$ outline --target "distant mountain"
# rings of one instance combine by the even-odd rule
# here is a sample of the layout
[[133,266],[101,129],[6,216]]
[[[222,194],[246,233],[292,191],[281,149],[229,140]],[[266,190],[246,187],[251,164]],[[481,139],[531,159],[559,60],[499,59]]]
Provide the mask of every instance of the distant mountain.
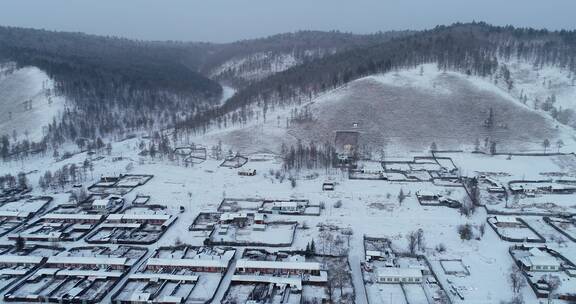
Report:
[[286,33],[258,39],[246,40],[215,46],[202,65],[201,71],[213,78],[241,87],[297,65],[312,61],[323,57],[347,50],[366,47],[387,41],[393,38],[409,35],[412,31],[394,31],[363,35],[344,33],[333,31],[329,32],[315,31],[301,31],[293,33]]

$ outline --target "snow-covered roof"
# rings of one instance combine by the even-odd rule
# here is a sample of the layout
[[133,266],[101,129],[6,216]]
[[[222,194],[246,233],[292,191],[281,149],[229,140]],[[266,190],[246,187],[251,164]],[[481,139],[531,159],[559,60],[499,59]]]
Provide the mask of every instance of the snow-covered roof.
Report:
[[89,277],[110,278],[118,278],[122,276],[124,272],[114,271],[103,271],[81,270],[68,270],[64,269],[57,272],[56,275],[71,276],[84,276]]
[[199,276],[195,275],[182,275],[163,273],[138,273],[130,275],[130,279],[137,279],[135,280],[142,279],[153,279],[173,281],[189,281],[194,282],[198,280]]
[[524,265],[529,266],[553,266],[557,268],[560,267],[560,262],[559,264],[558,260],[553,257],[549,256],[526,256],[528,257],[523,257],[521,260]]
[[105,223],[100,226],[103,228],[138,228],[142,225],[144,225],[141,223]]
[[548,256],[550,255],[545,252],[544,252],[540,249],[536,247],[534,247],[527,251],[533,256]]
[[237,282],[251,282],[264,283],[283,284],[287,284],[294,287],[298,290],[302,290],[302,281],[300,277],[281,277],[275,276],[253,275],[232,275],[232,281]]
[[274,206],[280,207],[283,208],[296,208],[298,207],[298,203],[294,201],[280,201],[278,202],[274,202]]
[[50,213],[43,216],[42,219],[53,219],[66,220],[70,219],[75,220],[100,220],[102,217],[102,215],[94,214],[86,214],[66,213]]
[[156,258],[149,258],[147,262],[147,266],[164,266],[187,267],[212,267],[227,268],[228,264],[228,260],[216,259],[178,259]]
[[42,261],[43,257],[35,256],[30,256],[10,255],[0,255],[0,263],[21,263],[38,264]]
[[237,261],[236,267],[239,268],[269,269],[280,269],[303,270],[321,270],[321,264],[316,262],[293,262],[271,261],[261,261],[241,259]]
[[97,265],[119,265],[123,266],[126,265],[128,258],[106,257],[82,257],[60,256],[53,256],[48,259],[47,264],[74,264]]
[[0,217],[14,217],[25,218],[29,216],[30,214],[30,212],[17,211],[10,211],[0,210]]
[[26,239],[33,239],[31,238],[40,239],[50,239],[59,238],[62,236],[62,232],[57,231],[53,231],[53,232],[46,233],[44,234],[24,233],[18,234],[18,236],[20,236]]
[[255,230],[265,230],[267,225],[265,224],[253,224],[252,227]]
[[162,296],[155,300],[158,302],[161,303],[181,303],[183,302],[183,298],[178,296]]
[[220,215],[220,221],[224,221],[233,220],[239,218],[245,218],[248,216],[247,213],[224,213]]
[[26,274],[29,270],[30,269],[18,269],[6,268],[2,268],[4,269],[0,269],[0,276],[6,275],[7,276],[15,276],[22,275]]
[[107,218],[108,221],[134,220],[166,220],[170,219],[171,215],[165,214],[110,214]]
[[366,250],[366,251],[365,255],[368,256],[374,256],[379,257],[383,256],[383,253],[380,251],[370,250]]
[[428,197],[437,196],[437,194],[431,191],[425,190],[420,190],[416,192],[417,196],[426,196]]
[[110,201],[107,199],[97,199],[93,201],[92,205],[95,206],[102,207],[106,207],[109,203]]
[[136,292],[132,294],[130,298],[130,301],[147,301],[150,299],[151,295],[150,293],[146,292]]
[[518,223],[518,221],[516,217],[514,216],[495,216],[496,222],[503,223]]
[[421,269],[411,268],[386,267],[380,267],[376,269],[376,272],[379,277],[396,277],[400,278],[407,277],[422,277],[422,273]]

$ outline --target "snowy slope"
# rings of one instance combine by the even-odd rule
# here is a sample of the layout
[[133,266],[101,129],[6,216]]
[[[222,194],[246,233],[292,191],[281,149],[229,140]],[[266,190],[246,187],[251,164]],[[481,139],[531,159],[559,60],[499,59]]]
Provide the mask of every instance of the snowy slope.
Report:
[[[14,129],[19,140],[27,139],[37,141],[43,137],[43,127],[47,126],[63,109],[65,105],[64,97],[54,96],[53,91],[54,83],[44,72],[35,67],[27,67],[13,71],[8,71],[0,77],[0,134],[7,134],[12,136]],[[31,109],[26,108],[30,103]]]
[[[460,73],[439,71],[433,63],[417,68],[367,77],[352,82],[344,87],[330,91],[315,99],[309,104],[315,117],[313,122],[294,124],[286,129],[286,121],[290,111],[285,109],[268,114],[268,120],[263,126],[262,121],[249,124],[241,128],[214,131],[208,138],[221,140],[240,150],[255,151],[262,148],[277,149],[282,141],[292,144],[299,138],[304,142],[324,142],[333,140],[335,131],[357,129],[361,134],[361,145],[367,145],[376,150],[385,147],[389,152],[418,151],[426,150],[434,142],[442,149],[472,149],[476,140],[483,143],[486,139],[497,142],[498,151],[541,151],[543,139],[553,142],[561,138],[566,145],[574,145],[573,130],[556,122],[546,113],[523,104],[512,94],[501,88],[489,79],[469,76]],[[495,127],[490,129],[483,126],[488,117],[491,108],[495,114]],[[359,124],[355,129],[353,123]]]
[[300,63],[298,59],[293,54],[285,53],[276,54],[271,52],[261,52],[242,57],[237,57],[229,60],[214,69],[210,73],[210,77],[215,78],[230,77],[237,78],[248,81],[260,80],[271,75],[285,70]]
[[[526,96],[527,104],[534,107],[534,101],[537,100],[541,103],[551,96],[555,94],[556,100],[555,106],[565,108],[570,108],[576,110],[576,76],[568,70],[554,66],[538,66],[522,61],[513,61],[507,62],[503,62],[510,71],[513,82],[513,88],[510,93],[516,97]],[[497,85],[501,86],[503,82],[499,81]]]

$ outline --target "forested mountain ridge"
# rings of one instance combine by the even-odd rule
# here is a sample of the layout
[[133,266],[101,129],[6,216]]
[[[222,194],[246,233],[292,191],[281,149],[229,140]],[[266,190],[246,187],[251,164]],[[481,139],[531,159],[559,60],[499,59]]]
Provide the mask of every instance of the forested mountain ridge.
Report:
[[[290,54],[296,56],[298,63],[342,50],[376,43],[405,33],[380,33],[372,35],[358,35],[335,32],[301,32],[271,36],[267,38],[220,44],[213,43],[140,41],[114,37],[107,37],[75,33],[8,27],[0,27],[0,62],[15,63],[18,70],[24,67],[37,67],[54,80],[54,86],[46,91],[47,97],[66,97],[69,105],[59,118],[50,123],[47,134],[52,144],[60,144],[67,140],[96,142],[97,137],[126,134],[137,130],[161,129],[173,126],[187,116],[195,115],[213,108],[223,92],[217,81],[230,80],[230,77],[217,77],[211,81],[208,71],[230,59],[257,54],[266,54],[258,63],[265,64],[276,54]],[[0,130],[4,134],[24,134],[31,130]],[[259,79],[269,76],[263,73]],[[38,107],[31,102],[29,106]]]
[[[116,135],[120,138],[136,131],[158,130],[174,127],[202,132],[215,125],[243,124],[253,117],[266,117],[266,113],[275,107],[297,105],[311,100],[318,95],[365,76],[413,67],[426,63],[436,63],[440,69],[491,78],[506,83],[510,90],[516,86],[505,63],[513,59],[525,60],[532,66],[556,66],[570,71],[575,79],[576,33],[572,31],[553,31],[492,26],[484,23],[468,23],[443,26],[419,32],[387,32],[368,35],[359,35],[335,32],[304,31],[230,43],[154,42],[138,41],[120,38],[6,27],[0,27],[0,59],[17,63],[17,67],[34,66],[46,72],[54,81],[53,93],[68,100],[66,110],[48,126],[47,139],[53,146],[68,141],[95,143],[97,138]],[[534,102],[564,124],[576,121],[574,110],[553,106],[553,98]],[[229,83],[237,87],[239,91],[223,105],[217,105],[222,89],[218,82]],[[4,134],[11,134],[13,130],[0,130]]]
[[[234,96],[222,107],[206,112],[199,116],[190,117],[180,126],[205,129],[214,120],[210,117],[218,117],[219,122],[226,117],[233,123],[244,122],[254,115],[254,111],[266,112],[270,108],[280,105],[296,104],[311,100],[315,95],[343,85],[355,79],[374,74],[412,67],[425,63],[437,63],[440,68],[484,77],[497,74],[513,88],[506,65],[500,64],[501,60],[519,59],[528,61],[535,66],[551,65],[568,69],[573,75],[576,71],[576,31],[553,31],[493,26],[483,23],[458,24],[443,26],[390,40],[376,45],[344,51],[296,66],[249,85]],[[553,114],[561,116],[575,116],[572,109],[563,109],[572,112],[567,115]],[[256,109],[249,107],[256,104]]]

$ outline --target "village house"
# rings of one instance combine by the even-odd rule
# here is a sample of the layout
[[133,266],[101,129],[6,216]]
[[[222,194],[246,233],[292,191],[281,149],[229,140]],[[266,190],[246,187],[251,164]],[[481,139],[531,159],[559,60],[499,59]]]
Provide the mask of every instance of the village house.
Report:
[[422,271],[420,269],[412,268],[383,267],[382,267],[378,267],[375,272],[375,278],[377,283],[389,284],[410,283],[415,284],[422,283],[423,277]]
[[429,191],[420,190],[416,192],[416,195],[419,200],[437,200],[439,197],[439,195]]
[[34,256],[7,255],[0,255],[0,267],[18,267],[22,266],[25,267],[29,267],[37,265],[41,263],[45,259],[44,257]]
[[265,221],[266,215],[261,213],[258,213],[254,215],[254,223],[257,224],[265,224]]
[[96,199],[93,201],[91,206],[93,210],[100,212],[106,212],[112,210],[114,207],[122,205],[124,201],[121,197],[117,196],[112,196],[107,198],[101,199]]
[[107,222],[126,223],[148,223],[154,225],[163,225],[171,219],[171,215],[165,214],[110,214],[106,219]]
[[271,274],[292,275],[299,275],[303,274],[320,275],[321,268],[321,264],[316,262],[306,262],[292,261],[288,262],[280,261],[261,261],[241,259],[236,263],[236,268],[239,273],[252,273],[250,274],[259,273]]
[[272,210],[276,210],[281,212],[292,213],[299,212],[299,206],[297,202],[293,201],[277,201],[279,202],[274,202],[273,205]]
[[233,224],[239,227],[245,227],[248,222],[248,214],[246,213],[224,213],[220,215],[219,222],[221,224]]
[[212,259],[185,259],[187,258],[179,259],[157,258],[150,258],[147,262],[146,269],[153,270],[167,269],[170,270],[178,270],[185,269],[197,272],[225,272],[227,269],[229,260],[223,259],[219,257],[216,257]]
[[129,268],[128,262],[128,258],[108,257],[103,258],[101,257],[82,257],[60,256],[53,256],[48,258],[48,260],[45,265],[50,268],[65,268],[69,267],[80,268],[87,267],[104,268],[108,268],[116,270],[123,270]]
[[323,191],[333,191],[335,190],[335,186],[334,183],[323,183],[322,188]]
[[82,223],[97,224],[102,220],[103,216],[98,214],[87,214],[65,213],[49,213],[41,217],[44,222],[53,223],[57,222],[70,223]]
[[523,257],[519,259],[522,269],[529,271],[556,272],[560,270],[561,266],[559,262],[556,258],[552,256],[548,253],[543,251],[538,248],[532,248],[528,251],[528,255]]
[[1,212],[0,210],[0,219],[3,219],[11,221],[12,220],[23,220],[28,218],[31,214],[30,212],[18,211],[6,211],[2,210]]
[[254,169],[243,169],[245,170],[240,170],[238,173],[238,175],[243,176],[255,176],[256,174],[256,170]]

